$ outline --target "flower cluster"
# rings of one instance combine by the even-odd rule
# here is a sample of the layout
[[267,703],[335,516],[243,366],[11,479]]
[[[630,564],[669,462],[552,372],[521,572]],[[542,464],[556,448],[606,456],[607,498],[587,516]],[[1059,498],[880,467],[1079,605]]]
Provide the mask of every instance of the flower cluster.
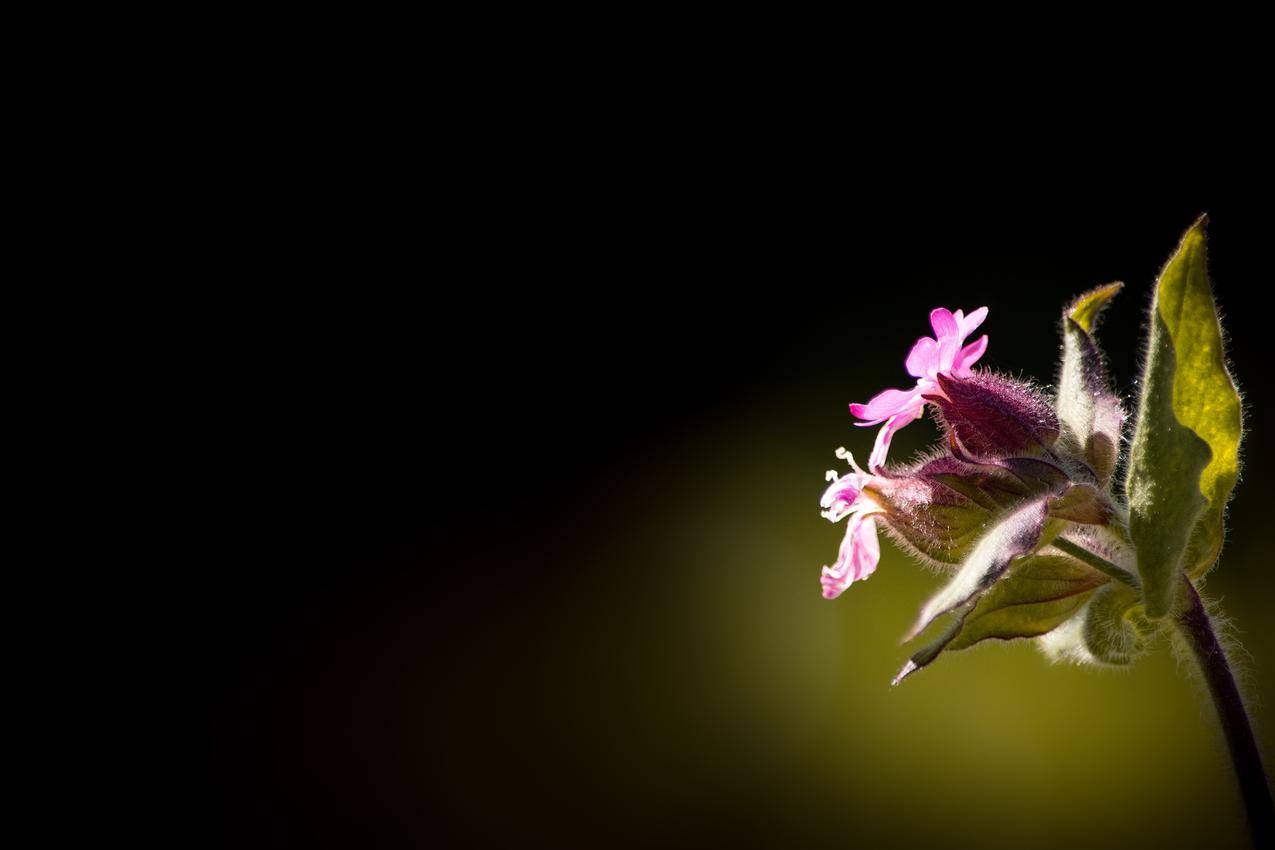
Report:
[[[930,320],[935,336],[917,339],[905,361],[905,368],[916,380],[915,386],[906,390],[886,389],[865,404],[851,403],[850,410],[861,428],[883,423],[868,462],[874,474],[883,471],[893,434],[922,416],[928,403],[949,403],[943,384],[972,377],[971,368],[987,350],[988,338],[985,334],[967,346],[964,340],[982,324],[988,313],[988,308],[982,307],[965,316],[962,310],[950,311],[942,307],[931,311]],[[875,477],[860,469],[850,453],[840,447],[837,456],[848,461],[853,471],[840,477],[834,470],[826,473],[831,483],[821,502],[824,517],[835,523],[846,517],[850,517],[837,560],[833,565],[823,567],[822,581],[824,598],[835,599],[853,582],[867,577],[875,571],[880,555],[874,516],[883,512],[880,506],[864,494],[864,486]]]
[[[929,314],[934,336],[918,339],[904,361],[915,386],[888,390],[849,408],[861,426],[880,426],[865,472],[845,449],[836,450],[851,471],[831,471],[821,503],[824,518],[848,523],[836,561],[821,571],[822,596],[831,600],[876,571],[881,556],[877,532],[883,529],[903,551],[951,575],[944,586],[923,604],[904,641],[944,624],[903,664],[891,683],[896,684],[944,655],[990,640],[1031,639],[1056,660],[1128,665],[1164,632],[1190,647],[1218,710],[1252,828],[1254,846],[1273,846],[1275,811],[1247,712],[1197,584],[1216,565],[1225,539],[1225,508],[1238,479],[1243,420],[1241,398],[1225,359],[1225,340],[1208,273],[1204,216],[1188,230],[1157,279],[1148,317],[1136,417],[1125,441],[1125,404],[1111,386],[1095,334],[1099,317],[1123,284],[1111,283],[1082,294],[1065,307],[1061,318],[1062,357],[1056,386],[1050,393],[975,365],[987,349],[988,337],[965,342],[987,317],[986,306],[968,314],[939,307]],[[886,463],[893,435],[929,408],[943,433],[942,443],[910,464]]]
[[[904,550],[922,560],[955,573],[950,583],[924,606],[908,637],[914,636],[939,617],[953,613],[954,624],[932,655],[926,650],[913,657],[903,675],[921,667],[949,645],[955,648],[981,639],[976,622],[1000,596],[1017,593],[1012,604],[1024,605],[1022,594],[1053,593],[1039,601],[1061,611],[1074,601],[1074,613],[1111,579],[1087,564],[1084,551],[1122,552],[1121,509],[1110,492],[1111,446],[1119,445],[1123,411],[1109,390],[1096,346],[1073,346],[1082,362],[1064,365],[1064,375],[1080,374],[1083,380],[1064,382],[1055,400],[1033,386],[974,366],[987,350],[988,336],[965,342],[989,315],[984,306],[967,314],[938,307],[929,314],[934,336],[920,337],[905,359],[905,369],[917,382],[909,389],[889,389],[849,409],[861,426],[881,425],[865,472],[844,448],[835,453],[850,465],[849,472],[828,471],[829,484],[821,500],[822,515],[831,522],[848,521],[836,561],[821,570],[822,596],[832,600],[876,570],[881,555],[877,532],[884,529]],[[886,464],[893,434],[923,415],[928,406],[945,435],[942,446],[912,465]],[[1083,297],[1088,316],[1095,315],[1118,287]],[[1039,617],[1022,633],[995,636],[1039,636],[1057,625]],[[1078,327],[1064,315],[1064,332],[1077,332]],[[1079,416],[1077,411],[1096,411],[1102,415]],[[1009,588],[988,594],[998,582]],[[1088,327],[1078,330],[1091,344]]]

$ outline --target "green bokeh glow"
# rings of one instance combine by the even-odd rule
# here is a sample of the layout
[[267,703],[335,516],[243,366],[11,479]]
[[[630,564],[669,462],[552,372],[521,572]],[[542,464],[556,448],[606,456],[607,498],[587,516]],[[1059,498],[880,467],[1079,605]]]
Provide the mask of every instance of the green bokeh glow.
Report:
[[[590,765],[595,749],[581,751],[578,769],[599,771],[580,790],[608,823],[622,818],[619,805],[642,834],[681,846],[720,840],[758,846],[1201,847],[1246,847],[1243,817],[1222,745],[1198,690],[1164,643],[1130,670],[1053,665],[1029,642],[993,642],[945,657],[895,689],[889,681],[909,652],[898,639],[939,579],[887,544],[877,574],[831,603],[819,596],[819,566],[832,558],[842,531],[818,517],[816,501],[845,424],[771,420],[741,409],[752,426],[730,430],[705,421],[637,462],[638,478],[629,492],[617,496],[605,546],[607,586],[626,574],[649,603],[640,623],[609,623],[633,647],[634,676],[556,683],[594,694],[577,716],[557,719],[563,734],[608,742],[603,763]],[[1257,658],[1275,658],[1255,578],[1262,568],[1252,551],[1233,545],[1208,590],[1226,597],[1229,616],[1246,629],[1244,644]],[[575,645],[568,635],[605,626],[606,608],[586,614],[573,605],[564,636],[546,658],[546,669],[579,669],[594,648]],[[902,457],[932,436],[929,424],[911,429],[897,444]],[[1248,690],[1261,703],[1272,699],[1268,682],[1253,680]],[[592,508],[582,507],[578,519],[593,522]],[[817,438],[824,423],[831,429],[822,446]],[[871,435],[849,434],[865,445]]]

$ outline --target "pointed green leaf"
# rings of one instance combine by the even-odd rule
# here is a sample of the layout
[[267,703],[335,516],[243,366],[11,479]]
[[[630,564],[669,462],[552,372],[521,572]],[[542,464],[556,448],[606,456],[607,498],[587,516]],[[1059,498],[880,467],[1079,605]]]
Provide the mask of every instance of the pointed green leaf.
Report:
[[1012,572],[988,591],[965,619],[961,632],[946,648],[953,651],[966,648],[989,638],[1007,639],[1039,636],[1052,630],[1075,614],[1098,588],[1109,581],[1105,575],[1071,558],[1041,555],[1024,559]]
[[968,602],[956,610],[949,625],[938,638],[913,654],[894,680],[894,684],[932,662],[943,652],[964,649],[988,639],[1034,638],[1051,631],[1076,614],[1109,578],[1072,558],[1054,555],[1038,555],[1022,559],[1011,572],[975,601]]
[[1184,566],[1190,576],[1199,578],[1215,564],[1223,543],[1223,512],[1238,478],[1238,456],[1242,430],[1241,398],[1226,364],[1223,336],[1207,272],[1207,252],[1203,217],[1182,241],[1191,243],[1191,262],[1171,279],[1162,276],[1157,305],[1173,338],[1178,364],[1174,403],[1178,420],[1208,444],[1212,455],[1198,482],[1207,505],[1195,528]]
[[1105,485],[1114,471],[1119,450],[1124,411],[1117,396],[1112,391],[1102,355],[1093,337],[1098,317],[1107,304],[1124,286],[1117,281],[1080,295],[1063,313],[1063,358],[1060,370],[1056,408],[1061,426],[1061,449],[1081,459],[1093,469],[1100,482]]
[[914,672],[926,666],[936,659],[943,651],[961,632],[965,618],[974,606],[974,602],[970,601],[955,609],[952,619],[939,637],[929,643],[913,654],[892,680],[891,685],[897,685],[905,678]]
[[1048,497],[1040,496],[1007,513],[992,524],[974,547],[953,579],[924,605],[916,621],[905,639],[912,639],[938,617],[978,597],[995,583],[1009,568],[1013,560],[1031,552],[1048,541],[1042,536],[1045,532],[1049,501]]
[[1092,334],[1095,329],[1098,317],[1108,304],[1123,287],[1123,282],[1116,281],[1093,289],[1077,297],[1069,306],[1067,312],[1067,317],[1076,323],[1081,330],[1088,334]]
[[1171,610],[1179,571],[1195,576],[1203,575],[1216,559],[1222,544],[1222,514],[1238,474],[1238,449],[1241,425],[1239,396],[1225,365],[1221,331],[1208,279],[1203,217],[1184,236],[1179,247],[1160,275],[1150,318],[1150,339],[1126,485],[1130,506],[1130,532],[1138,552],[1139,571],[1143,580],[1147,616],[1159,618]]

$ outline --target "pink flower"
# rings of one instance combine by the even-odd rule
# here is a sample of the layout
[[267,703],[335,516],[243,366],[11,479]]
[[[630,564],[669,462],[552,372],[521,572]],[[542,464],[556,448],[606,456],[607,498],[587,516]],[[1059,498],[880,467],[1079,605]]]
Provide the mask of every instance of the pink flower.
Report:
[[936,338],[922,337],[914,345],[905,362],[908,373],[917,379],[916,386],[908,390],[886,389],[865,404],[850,404],[850,413],[862,421],[855,424],[864,427],[885,423],[879,432],[869,462],[869,469],[875,472],[883,467],[893,434],[906,425],[922,416],[927,401],[923,395],[941,393],[938,387],[938,374],[959,378],[969,377],[972,365],[980,359],[987,347],[988,337],[984,335],[970,345],[964,345],[965,338],[982,324],[988,312],[986,306],[973,311],[967,318],[960,309],[953,313],[943,307],[931,310],[930,319]]
[[846,533],[833,566],[823,566],[821,579],[824,599],[835,599],[854,581],[865,579],[875,571],[880,555],[874,515],[883,511],[870,499],[862,497],[863,486],[873,478],[859,468],[851,455],[843,448],[837,450],[837,456],[848,461],[853,471],[839,478],[836,471],[829,471],[828,478],[832,482],[821,499],[822,515],[834,523],[849,516]]

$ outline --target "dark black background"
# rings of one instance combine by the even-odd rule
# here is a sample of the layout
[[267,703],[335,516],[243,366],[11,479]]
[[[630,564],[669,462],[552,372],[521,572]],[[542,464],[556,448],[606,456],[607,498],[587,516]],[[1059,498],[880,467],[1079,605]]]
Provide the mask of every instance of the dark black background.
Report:
[[[1136,362],[1138,318],[1158,268],[1197,214],[1210,212],[1211,265],[1253,434],[1269,430],[1267,283],[1271,248],[1267,170],[1234,169],[1221,153],[1128,178],[1121,166],[1099,176],[1055,153],[1030,162],[948,161],[923,167],[924,149],[893,162],[819,146],[738,146],[723,141],[681,154],[630,148],[610,156],[563,156],[449,169],[450,189],[308,245],[318,280],[264,307],[249,346],[254,366],[227,420],[252,470],[241,499],[218,515],[235,550],[210,581],[218,614],[212,641],[228,678],[218,757],[230,774],[224,819],[245,846],[612,846],[651,838],[644,805],[616,783],[642,734],[642,671],[632,637],[659,607],[659,589],[637,574],[606,569],[606,550],[625,543],[625,517],[661,495],[671,471],[643,467],[642,457],[695,421],[743,405],[781,403],[783,386],[843,387],[847,403],[859,368],[893,369],[929,306],[990,306],[995,325],[989,365],[1047,380],[1053,367],[1044,356],[1024,363],[1013,354],[1054,333],[1062,296],[1117,278],[1130,285],[1108,321],[1126,330],[1103,338],[1114,362]],[[560,629],[563,604],[615,611],[608,628],[570,634],[583,656],[603,659],[578,671],[539,669],[528,647]],[[590,727],[567,752],[543,743],[558,700],[591,700],[595,714],[615,717],[606,734]],[[1245,487],[1264,489],[1274,453],[1253,439],[1246,446]],[[1265,498],[1237,504],[1232,527],[1257,527]],[[471,775],[461,784],[440,765],[455,763],[463,748]],[[750,836],[719,824],[703,832],[747,846]],[[683,825],[678,838],[692,846],[702,825]],[[793,419],[828,414],[810,405]],[[1120,162],[1139,159],[1125,144]],[[715,475],[712,456],[698,474]]]

